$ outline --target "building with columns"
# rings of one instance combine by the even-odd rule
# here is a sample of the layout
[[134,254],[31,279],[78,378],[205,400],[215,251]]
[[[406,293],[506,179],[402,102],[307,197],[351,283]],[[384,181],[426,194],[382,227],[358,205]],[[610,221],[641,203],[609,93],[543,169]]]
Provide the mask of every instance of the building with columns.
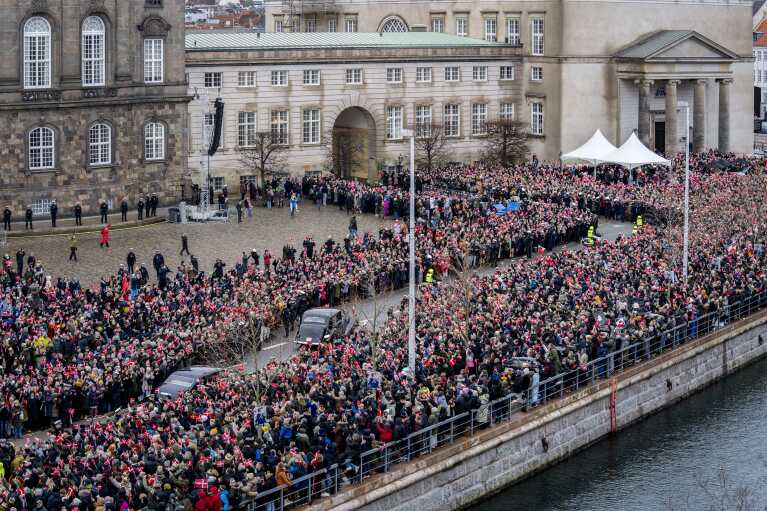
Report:
[[[524,94],[545,104],[546,117],[545,136],[534,140],[532,151],[549,160],[582,144],[598,127],[614,144],[620,144],[636,129],[651,148],[668,153],[683,147],[685,133],[698,149],[718,148],[744,153],[752,151],[753,69],[752,26],[753,2],[749,0],[697,0],[686,2],[659,0],[651,3],[641,0],[581,0],[508,2],[497,0],[404,0],[393,3],[367,0],[265,0],[266,31],[323,32],[428,31],[521,45],[522,60],[519,78],[530,84]],[[682,126],[687,106],[690,110],[690,126]],[[529,108],[526,100],[521,108]]]

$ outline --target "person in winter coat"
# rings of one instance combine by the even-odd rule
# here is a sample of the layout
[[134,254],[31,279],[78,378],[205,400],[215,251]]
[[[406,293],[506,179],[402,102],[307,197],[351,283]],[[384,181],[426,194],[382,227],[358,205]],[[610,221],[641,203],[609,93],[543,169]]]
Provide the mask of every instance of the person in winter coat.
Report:
[[110,226],[109,224],[105,224],[101,231],[100,247],[109,247],[109,232]]
[[480,428],[485,428],[489,426],[489,395],[486,388],[482,387],[479,399],[480,404],[477,415],[477,419]]

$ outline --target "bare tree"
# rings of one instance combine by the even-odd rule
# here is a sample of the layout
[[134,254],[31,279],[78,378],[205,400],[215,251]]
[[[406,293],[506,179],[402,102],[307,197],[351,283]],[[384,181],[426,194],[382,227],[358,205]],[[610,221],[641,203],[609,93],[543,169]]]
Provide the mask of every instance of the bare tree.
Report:
[[447,147],[447,140],[444,134],[444,130],[441,124],[432,123],[430,124],[416,124],[416,138],[415,142],[418,168],[423,168],[429,171],[446,163],[449,159]]
[[485,139],[485,148],[483,156],[484,160],[505,165],[510,165],[525,161],[529,153],[528,137],[529,137],[525,124],[520,121],[506,118],[500,118],[486,123],[487,136]]
[[666,501],[666,511],[691,511],[695,510],[708,511],[754,511],[767,510],[767,503],[761,503],[754,489],[730,479],[725,468],[721,468],[713,478],[706,478],[699,473],[695,475],[695,484],[698,490],[694,499],[690,494],[679,504],[671,497]]
[[346,128],[335,128],[330,136],[325,138],[328,142],[325,148],[326,153],[324,166],[326,171],[330,172],[342,178],[352,178],[353,168],[366,164],[364,160],[365,150],[365,141],[361,136],[356,136],[352,129]]
[[454,308],[450,310],[452,315],[460,315],[463,319],[452,335],[463,340],[464,347],[468,347],[471,336],[471,321],[475,314],[479,305],[475,298],[481,294],[480,290],[477,286],[475,280],[476,274],[473,268],[478,265],[480,261],[474,261],[471,254],[471,247],[463,240],[458,246],[452,247],[450,265],[448,271],[448,278],[444,280],[443,284],[448,291],[449,295],[455,299]]
[[283,142],[282,137],[270,131],[264,131],[255,133],[254,144],[239,148],[239,161],[242,166],[249,171],[258,171],[263,185],[270,174],[284,166],[286,162],[286,153],[287,147]]

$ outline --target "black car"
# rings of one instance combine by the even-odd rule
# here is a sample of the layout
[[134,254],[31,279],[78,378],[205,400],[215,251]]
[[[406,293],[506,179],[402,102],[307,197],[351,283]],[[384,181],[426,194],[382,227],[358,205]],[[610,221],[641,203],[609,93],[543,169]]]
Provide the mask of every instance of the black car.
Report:
[[173,399],[180,394],[193,388],[199,383],[208,381],[215,375],[221,372],[222,368],[203,366],[193,366],[178,370],[171,374],[159,388],[158,392],[161,397],[168,399]]
[[342,337],[352,328],[352,322],[348,315],[343,311],[339,309],[325,308],[315,308],[306,311],[303,315],[301,321],[295,341],[300,344],[315,345],[325,341],[329,339]]

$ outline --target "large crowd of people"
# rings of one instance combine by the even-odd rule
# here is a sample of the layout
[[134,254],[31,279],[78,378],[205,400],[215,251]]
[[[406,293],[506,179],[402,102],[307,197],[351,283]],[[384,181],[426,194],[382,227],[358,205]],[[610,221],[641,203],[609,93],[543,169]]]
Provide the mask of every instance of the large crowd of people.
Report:
[[[233,370],[170,401],[153,391],[175,369],[224,350],[234,326],[252,318],[264,329],[292,326],[304,310],[403,286],[407,283],[407,193],[394,183],[371,186],[319,176],[287,185],[293,194],[358,213],[391,216],[390,227],[337,241],[306,239],[298,249],[287,245],[281,257],[247,255],[229,271],[179,271],[162,286],[145,283],[134,294],[125,273],[103,279],[98,289],[81,289],[77,282],[51,279],[36,258],[5,259],[0,275],[1,364],[0,437],[21,436],[24,430],[53,427],[52,434],[20,445],[0,440],[0,508],[22,510],[227,509],[308,473],[338,463],[350,474],[359,469],[360,453],[506,394],[583,365],[620,347],[716,311],[726,314],[738,300],[765,292],[765,184],[761,162],[749,161],[749,175],[708,171],[712,155],[693,159],[690,279],[680,279],[680,227],[670,216],[680,198],[680,170],[627,174],[606,168],[598,176],[544,164],[507,168],[455,165],[419,175],[424,188],[416,195],[417,282],[422,282],[416,314],[418,357],[414,375],[402,372],[407,359],[407,307],[391,309],[376,336],[364,327],[283,360],[275,359],[255,373]],[[601,216],[630,221],[643,214],[663,220],[613,242],[599,242],[580,251],[551,251],[555,246],[582,239]],[[479,276],[463,270],[517,257],[507,265]],[[497,214],[495,203],[518,203],[517,211]],[[524,370],[513,371],[511,361],[520,356],[532,361]],[[109,421],[77,421],[117,409]]]

